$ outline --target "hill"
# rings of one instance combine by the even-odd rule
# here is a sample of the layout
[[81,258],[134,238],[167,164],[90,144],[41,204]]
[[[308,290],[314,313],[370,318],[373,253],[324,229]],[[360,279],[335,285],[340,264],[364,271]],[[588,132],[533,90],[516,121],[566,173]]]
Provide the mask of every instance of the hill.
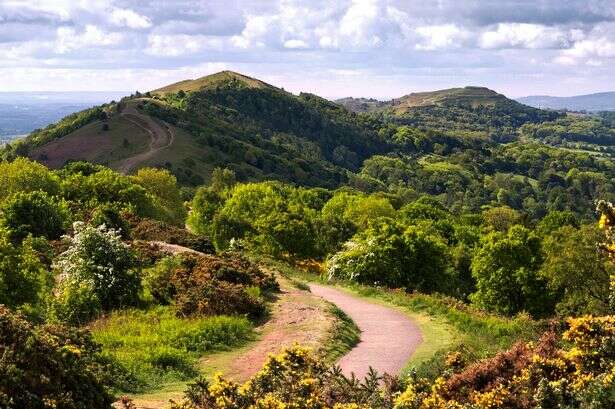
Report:
[[556,119],[559,115],[554,113],[527,106],[510,99],[503,95],[484,87],[468,86],[461,88],[454,88],[428,92],[413,93],[386,102],[372,112],[379,112],[390,121],[398,124],[419,127],[425,129],[435,129],[446,132],[454,131],[476,136],[485,137],[494,136],[508,138],[513,134],[517,128],[526,123],[537,123]]
[[556,97],[543,95],[529,96],[516,100],[524,104],[543,109],[547,109],[581,111],[615,111],[615,92],[603,92],[581,95],[566,97]]
[[241,180],[277,179],[313,186],[337,186],[347,179],[348,172],[356,171],[364,159],[385,149],[370,121],[346,110],[338,105],[311,94],[294,95],[258,80],[236,73],[225,71],[207,77],[179,82],[153,91],[124,98],[118,103],[109,103],[70,115],[58,122],[33,132],[27,137],[5,148],[4,157],[27,156],[52,167],[60,167],[69,161],[86,160],[105,165],[124,172],[133,172],[144,166],[164,167],[172,171],[182,184],[197,185],[207,181],[212,169],[217,166],[232,168]]

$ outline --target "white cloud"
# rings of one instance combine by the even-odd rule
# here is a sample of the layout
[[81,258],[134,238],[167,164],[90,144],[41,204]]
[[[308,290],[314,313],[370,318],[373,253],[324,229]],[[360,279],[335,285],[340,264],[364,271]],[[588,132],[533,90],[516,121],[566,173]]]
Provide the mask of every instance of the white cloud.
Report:
[[437,50],[455,48],[460,47],[462,42],[468,37],[468,33],[453,24],[447,24],[443,25],[436,25],[417,27],[415,31],[422,38],[422,42],[415,45],[415,48],[419,50]]
[[523,23],[499,23],[495,30],[487,31],[482,34],[479,42],[479,46],[486,49],[519,48],[539,49],[550,48],[564,48],[569,46],[571,38],[578,34],[578,31],[568,32],[559,28],[549,27],[543,25]]
[[284,42],[284,46],[285,48],[294,49],[304,49],[309,47],[309,46],[305,41],[296,39],[292,39]]
[[205,50],[222,50],[226,44],[223,38],[203,35],[184,35],[180,34],[174,35],[163,35],[151,34],[148,38],[148,46],[145,51],[149,55],[165,57],[172,57],[195,54]]
[[130,9],[115,8],[111,13],[110,20],[114,25],[120,26],[125,26],[134,29],[141,29],[148,28],[152,26],[151,20],[147,17],[141,15]]
[[62,54],[82,48],[91,47],[104,47],[119,44],[122,40],[124,36],[120,33],[108,33],[103,31],[95,25],[86,25],[83,32],[80,33],[72,27],[68,27],[64,26],[57,29],[57,36],[55,49],[57,53]]

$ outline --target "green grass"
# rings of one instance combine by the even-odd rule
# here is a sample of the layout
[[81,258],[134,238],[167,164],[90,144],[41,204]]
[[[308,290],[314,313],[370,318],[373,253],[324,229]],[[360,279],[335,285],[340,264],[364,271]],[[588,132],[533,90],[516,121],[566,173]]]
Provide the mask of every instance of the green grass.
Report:
[[334,363],[352,349],[360,340],[360,330],[355,323],[349,316],[336,306],[332,304],[329,312],[335,317],[335,322],[331,334],[329,338],[322,347],[320,351],[323,355],[326,361],[330,363]]
[[210,353],[228,350],[234,347],[240,347],[254,338],[253,326],[248,319],[241,317],[220,316],[190,319],[178,318],[170,307],[157,306],[147,310],[134,309],[115,312],[92,325],[92,332],[95,340],[102,344],[104,352],[117,364],[125,368],[128,375],[118,384],[122,392],[141,392],[160,388],[167,384],[189,380],[198,375],[198,359]]

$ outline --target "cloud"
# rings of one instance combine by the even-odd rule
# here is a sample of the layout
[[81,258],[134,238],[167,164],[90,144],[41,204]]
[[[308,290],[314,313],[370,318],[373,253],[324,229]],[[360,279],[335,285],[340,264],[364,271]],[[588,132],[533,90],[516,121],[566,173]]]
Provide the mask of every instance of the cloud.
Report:
[[[561,78],[588,76],[588,82],[609,77],[615,65],[615,3],[611,0],[522,0],[440,0],[433,2],[422,0],[237,0],[231,1],[155,0],[0,0],[0,65],[9,68],[66,73],[76,69],[74,78],[86,78],[86,71],[105,72],[109,81],[121,81],[116,72],[140,73],[160,71],[159,79],[167,78],[164,73],[183,74],[192,66],[200,67],[204,64],[220,64],[280,82],[298,84],[292,77],[298,72],[322,73],[303,80],[314,93],[321,87],[341,93],[350,86],[349,78],[368,77],[374,82],[364,89],[379,93],[379,83],[389,91],[409,84],[421,88],[433,86],[512,82],[515,77],[520,81],[533,81],[538,70],[545,85],[552,76],[554,85],[565,83]],[[5,78],[0,78],[0,88],[16,86]],[[20,83],[28,85],[29,77],[23,76]],[[344,85],[334,88],[333,79]],[[346,72],[360,73],[354,76],[340,74]],[[102,86],[89,81],[88,86]]]
[[125,26],[134,29],[141,29],[148,28],[152,26],[150,19],[137,13],[130,9],[116,8],[111,12],[110,21],[114,24],[118,26]]
[[534,24],[520,23],[499,23],[494,30],[487,31],[483,33],[478,44],[483,48],[490,49],[513,48],[545,49],[552,48],[564,48],[568,47],[574,38],[581,35],[579,30],[568,31],[558,28]]
[[220,38],[202,35],[186,35],[182,34],[172,35],[159,35],[153,34],[148,37],[148,46],[145,51],[149,55],[164,57],[173,57],[194,54],[206,50],[222,50],[226,43]]
[[417,27],[415,32],[423,39],[418,43],[416,44],[415,48],[419,50],[434,50],[456,48],[460,47],[463,41],[467,40],[470,34],[453,24],[446,24],[444,25],[436,25]]
[[123,38],[122,33],[111,33],[105,32],[96,26],[92,25],[86,25],[83,32],[78,32],[74,27],[59,27],[57,30],[57,35],[55,51],[60,54],[64,54],[75,50],[87,47],[105,47],[119,44]]

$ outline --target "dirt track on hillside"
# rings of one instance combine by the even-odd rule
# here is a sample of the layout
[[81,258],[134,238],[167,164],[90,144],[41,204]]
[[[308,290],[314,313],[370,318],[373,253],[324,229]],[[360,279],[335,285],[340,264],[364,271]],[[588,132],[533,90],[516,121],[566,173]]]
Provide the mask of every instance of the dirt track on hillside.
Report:
[[172,128],[165,123],[160,124],[149,116],[139,113],[134,106],[127,105],[122,112],[121,116],[140,128],[147,132],[150,137],[150,141],[148,150],[131,157],[122,160],[117,166],[118,171],[122,173],[127,174],[134,170],[137,165],[149,159],[157,153],[173,144],[175,137]]
[[314,284],[310,284],[311,292],[338,306],[342,310],[354,321],[361,331],[361,340],[351,351],[340,359],[338,363],[346,376],[352,373],[361,378],[366,375],[371,366],[381,374],[386,373],[393,375],[398,375],[422,340],[420,329],[406,316],[397,310],[367,301],[345,292],[331,287]]

